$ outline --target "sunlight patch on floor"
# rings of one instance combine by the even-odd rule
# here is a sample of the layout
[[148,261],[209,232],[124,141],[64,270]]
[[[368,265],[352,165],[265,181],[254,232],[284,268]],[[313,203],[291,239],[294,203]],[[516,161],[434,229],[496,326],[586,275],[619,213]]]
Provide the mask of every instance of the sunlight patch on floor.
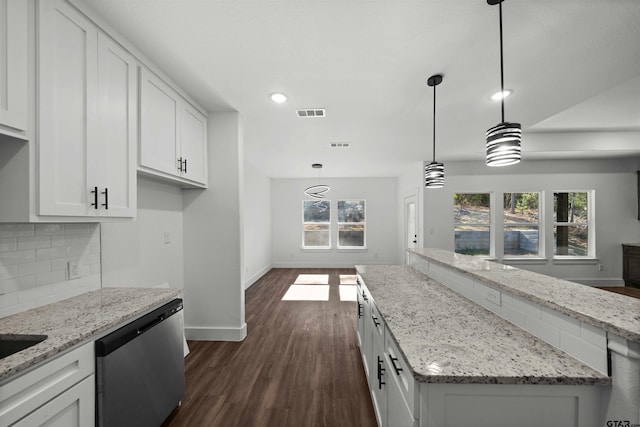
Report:
[[357,283],[356,280],[356,275],[339,275],[341,285],[354,285]]
[[354,285],[339,285],[340,297],[340,301],[357,301],[357,287]]
[[292,284],[282,299],[284,301],[329,301],[329,285],[320,285],[316,284],[310,285],[306,285]]
[[329,285],[329,274],[299,274],[293,284],[310,285],[314,285],[318,284],[323,285]]

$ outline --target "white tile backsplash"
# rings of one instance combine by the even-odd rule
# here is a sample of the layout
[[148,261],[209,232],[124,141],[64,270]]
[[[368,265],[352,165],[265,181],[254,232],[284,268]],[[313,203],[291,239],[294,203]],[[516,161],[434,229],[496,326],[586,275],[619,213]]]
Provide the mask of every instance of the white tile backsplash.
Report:
[[[0,318],[25,310],[100,288],[101,278],[100,224],[0,224]],[[67,263],[72,260],[79,261],[80,278],[67,280]]]

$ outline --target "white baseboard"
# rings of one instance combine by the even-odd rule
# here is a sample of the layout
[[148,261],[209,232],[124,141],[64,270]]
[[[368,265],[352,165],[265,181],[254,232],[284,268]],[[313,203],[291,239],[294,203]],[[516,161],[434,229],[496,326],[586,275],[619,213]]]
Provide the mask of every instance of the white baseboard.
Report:
[[230,341],[239,342],[244,340],[247,335],[247,326],[245,322],[241,327],[237,328],[231,327],[193,327],[185,326],[185,335],[188,340],[209,341]]
[[387,262],[383,262],[377,263],[370,262],[348,263],[316,263],[302,262],[298,263],[292,262],[283,262],[281,263],[276,263],[272,264],[272,268],[354,268],[356,264],[365,264],[369,265],[378,264],[382,265],[391,263]]
[[245,279],[244,286],[245,291],[247,289],[255,283],[270,270],[272,269],[272,265],[268,265],[247,279]]

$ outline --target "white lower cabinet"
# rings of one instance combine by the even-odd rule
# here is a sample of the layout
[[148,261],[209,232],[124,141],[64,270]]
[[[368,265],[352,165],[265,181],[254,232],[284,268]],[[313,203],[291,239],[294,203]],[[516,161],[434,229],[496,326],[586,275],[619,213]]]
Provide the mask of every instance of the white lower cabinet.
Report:
[[92,375],[85,379],[13,425],[16,427],[38,427],[42,426],[53,427],[83,427],[92,426],[95,421],[95,377]]
[[94,342],[89,342],[42,365],[0,386],[0,426],[59,426],[70,427],[75,426],[90,427],[94,425],[95,409],[95,388],[94,373],[95,369]]

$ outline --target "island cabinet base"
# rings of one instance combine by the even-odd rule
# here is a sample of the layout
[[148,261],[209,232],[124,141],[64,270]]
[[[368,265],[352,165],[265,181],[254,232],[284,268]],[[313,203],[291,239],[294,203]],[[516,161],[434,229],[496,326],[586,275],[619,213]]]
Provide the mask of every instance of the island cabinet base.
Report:
[[601,393],[607,393],[608,387],[588,386],[536,385],[474,384],[434,384],[420,383],[420,427],[464,427],[468,426],[481,427],[535,427],[544,426],[549,427],[560,426],[599,427],[605,425],[601,417]]

